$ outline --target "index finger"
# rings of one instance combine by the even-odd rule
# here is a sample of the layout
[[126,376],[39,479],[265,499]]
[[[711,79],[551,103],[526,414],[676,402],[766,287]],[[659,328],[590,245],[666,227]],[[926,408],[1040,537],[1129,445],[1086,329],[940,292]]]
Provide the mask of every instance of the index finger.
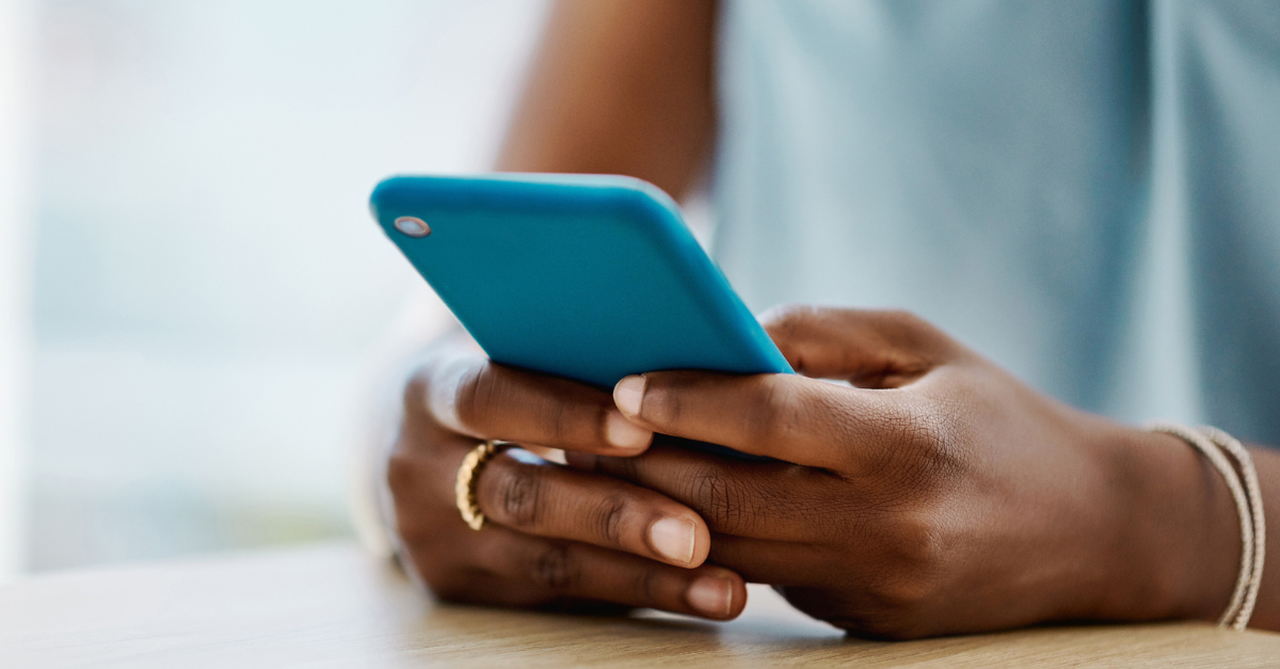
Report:
[[629,421],[617,409],[608,393],[573,381],[539,374],[494,363],[481,353],[454,353],[427,364],[426,409],[446,428],[481,439],[493,439],[581,452],[617,455],[634,455],[644,451],[652,440],[652,432]]
[[809,377],[843,379],[863,388],[894,388],[907,385],[958,354],[957,345],[931,325],[910,313],[898,311],[872,311],[791,305],[772,309],[761,317],[761,324],[796,372]]

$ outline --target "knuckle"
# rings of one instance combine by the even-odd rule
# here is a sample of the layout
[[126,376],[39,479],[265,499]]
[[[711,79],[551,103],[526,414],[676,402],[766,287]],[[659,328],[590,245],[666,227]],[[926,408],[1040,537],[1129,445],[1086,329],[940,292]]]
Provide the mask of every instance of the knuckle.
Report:
[[[587,418],[580,404],[565,399],[524,377],[521,372],[492,363],[487,363],[462,372],[456,387],[453,409],[458,424],[470,433],[502,438],[513,436],[493,433],[512,429],[516,418],[520,421],[523,438],[540,445],[553,446],[581,442],[583,421]],[[592,441],[598,439],[603,430],[607,407],[602,404],[595,408],[592,418],[597,426]]]
[[896,558],[896,562],[904,567],[905,571],[915,576],[930,575],[936,573],[943,564],[947,552],[947,525],[941,513],[930,506],[914,513],[900,514],[896,520],[892,539],[889,544]]
[[495,406],[500,405],[496,400],[500,399],[501,391],[501,381],[495,373],[490,365],[484,365],[464,373],[458,382],[454,407],[458,423],[471,430],[475,430],[489,422]]
[[629,503],[621,495],[613,495],[603,500],[595,511],[593,524],[599,537],[605,542],[611,545],[620,545],[623,533],[623,525]]
[[787,599],[809,614],[861,636],[896,640],[909,639],[937,633],[944,620],[937,615],[939,605],[945,605],[953,586],[955,572],[949,560],[954,533],[944,514],[931,510],[879,514],[871,524],[869,543],[877,548],[856,579],[856,585],[847,596],[837,596],[828,588],[787,589]]
[[953,474],[962,466],[964,454],[963,428],[957,424],[953,413],[931,405],[913,407],[883,416],[876,464],[884,475],[910,483],[912,492],[918,494],[936,491],[948,481],[954,479]]
[[810,305],[795,303],[788,303],[769,309],[761,318],[770,328],[783,332],[789,332],[807,323],[817,313],[817,308]]
[[939,605],[945,605],[953,588],[955,572],[950,561],[955,532],[937,504],[926,509],[888,513],[879,512],[870,523],[870,544],[875,546],[875,552],[856,579],[856,584],[846,597],[837,595],[827,588],[786,589],[786,598],[803,611],[857,635],[875,639],[898,640],[913,639],[938,633],[946,620],[938,615]]
[[879,312],[884,329],[906,348],[915,352],[922,358],[917,362],[922,365],[931,365],[956,353],[958,348],[951,338],[929,321],[913,312],[902,310]]
[[[763,328],[790,360],[795,352],[794,347],[820,330],[819,310],[813,306],[797,304],[786,304],[769,310],[760,317]],[[799,361],[793,361],[794,364],[804,365]]]
[[563,592],[574,589],[580,578],[580,569],[571,552],[568,544],[557,543],[548,546],[541,551],[533,562],[531,575],[534,582],[543,588],[552,592]]
[[871,580],[866,591],[874,605],[874,609],[882,616],[897,619],[918,609],[934,600],[937,595],[937,579],[933,571],[918,564],[908,566],[904,564]]
[[960,417],[964,412],[948,411],[936,406],[932,406],[915,417],[913,429],[919,453],[917,469],[921,479],[934,484],[931,490],[946,481],[960,480],[955,475],[962,467],[965,459],[968,428],[963,425]]
[[504,522],[518,529],[526,529],[538,526],[542,521],[544,478],[542,469],[535,465],[517,464],[513,466],[505,466],[500,469],[504,474],[501,488],[501,498],[498,506]]
[[908,310],[886,310],[878,313],[884,323],[900,333],[914,332],[933,333],[935,328],[927,320]]
[[532,426],[540,436],[541,445],[566,447],[591,446],[607,443],[607,421],[612,403],[599,398],[568,397],[555,393],[541,393],[525,400],[530,402],[529,413],[537,417],[536,424]]
[[657,603],[660,589],[659,584],[662,575],[657,569],[645,568],[634,575],[632,582],[632,588],[634,601],[647,604]]
[[942,524],[934,513],[917,513],[898,516],[883,542],[886,568],[868,579],[866,590],[869,609],[863,621],[865,629],[878,636],[890,638],[902,638],[918,631],[917,624],[922,618],[921,612],[934,604],[945,591],[946,556],[949,554]]
[[894,441],[903,452],[913,456],[913,461],[919,466],[934,460],[937,455],[945,450],[948,438],[940,422],[931,412],[917,411],[898,417],[895,422],[896,432]]
[[740,528],[744,522],[750,520],[750,514],[746,513],[744,496],[718,470],[708,468],[695,471],[689,479],[690,492],[689,499],[694,500],[697,508],[711,527],[717,530],[732,528]]
[[697,473],[691,478],[692,498],[697,501],[697,506],[714,526],[723,526],[730,520],[733,514],[733,506],[728,498],[725,481],[716,471],[704,470]]
[[[549,399],[541,403],[539,414],[546,417],[547,421],[546,426],[550,442],[557,445],[571,443],[575,428],[577,415],[570,403]],[[603,426],[603,418],[597,422]]]
[[809,420],[814,411],[813,401],[822,401],[820,397],[801,397],[793,379],[768,377],[763,392],[754,394],[753,406],[743,415],[746,422],[744,429],[748,437],[760,444],[781,444],[793,442],[806,434]]

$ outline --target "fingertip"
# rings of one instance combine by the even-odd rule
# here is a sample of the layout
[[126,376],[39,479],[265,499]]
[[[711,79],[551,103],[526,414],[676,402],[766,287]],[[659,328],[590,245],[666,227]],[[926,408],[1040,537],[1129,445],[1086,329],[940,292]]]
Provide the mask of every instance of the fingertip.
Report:
[[705,576],[697,579],[690,585],[685,594],[687,603],[693,610],[706,617],[717,619],[727,618],[732,613],[732,596],[734,588],[727,579],[709,576]]
[[737,574],[727,570],[718,568],[709,570],[691,582],[685,593],[685,600],[689,607],[700,616],[716,620],[730,620],[741,614],[746,604],[746,591],[745,582]]
[[615,403],[621,412],[628,416],[637,416],[640,412],[645,390],[646,380],[643,375],[632,375],[624,378],[615,385],[613,395]]
[[697,540],[696,524],[686,518],[667,517],[658,520],[649,527],[649,542],[654,551],[667,560],[679,566],[688,567],[696,566],[693,562],[695,555]]
[[745,581],[740,578],[736,579],[734,594],[733,605],[726,620],[731,620],[736,618],[742,614],[748,602],[748,592]]
[[690,567],[698,567],[704,564],[709,555],[711,538],[709,529],[701,517],[695,517],[694,526],[694,539],[692,555],[690,562]]
[[736,574],[731,572],[730,582],[732,583],[732,596],[728,614],[722,620],[731,620],[740,616],[745,609],[747,604],[748,592],[745,580]]

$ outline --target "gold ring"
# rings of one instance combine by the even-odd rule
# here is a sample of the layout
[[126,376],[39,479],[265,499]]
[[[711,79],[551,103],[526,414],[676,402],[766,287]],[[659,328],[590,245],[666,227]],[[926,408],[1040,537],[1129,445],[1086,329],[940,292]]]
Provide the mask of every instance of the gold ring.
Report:
[[498,451],[499,441],[489,440],[477,446],[468,452],[457,472],[455,490],[457,506],[464,521],[474,530],[480,530],[487,519],[477,505],[476,483],[481,469]]

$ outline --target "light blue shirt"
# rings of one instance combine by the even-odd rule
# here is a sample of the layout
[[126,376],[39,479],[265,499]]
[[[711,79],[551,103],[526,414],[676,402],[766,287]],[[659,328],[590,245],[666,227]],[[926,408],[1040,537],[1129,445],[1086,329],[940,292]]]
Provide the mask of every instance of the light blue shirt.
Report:
[[1079,407],[1132,421],[1162,418],[1215,424],[1244,439],[1280,444],[1280,2],[963,1],[852,0],[728,0],[722,9],[719,60],[721,132],[714,183],[717,217],[714,249],[723,269],[755,311],[788,301],[912,310],[1011,370],[1033,386]]

